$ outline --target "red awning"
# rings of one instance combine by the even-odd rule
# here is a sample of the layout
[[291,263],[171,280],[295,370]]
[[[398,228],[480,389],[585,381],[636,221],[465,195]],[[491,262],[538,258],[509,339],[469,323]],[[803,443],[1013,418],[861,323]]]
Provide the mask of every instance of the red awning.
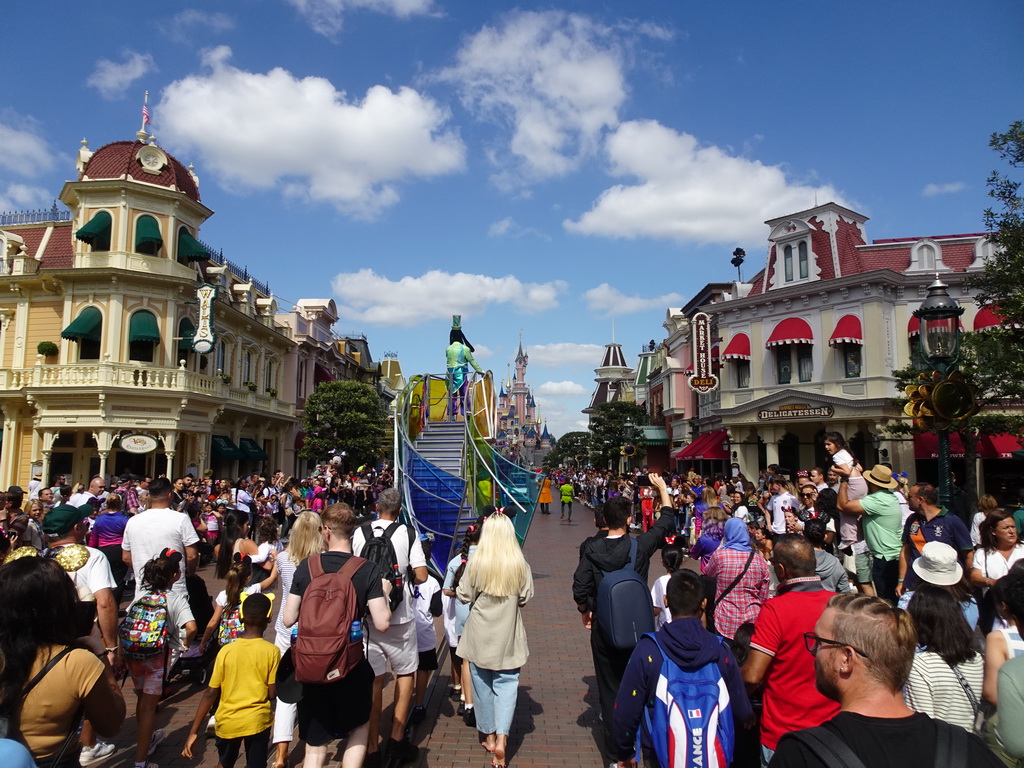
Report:
[[[1006,433],[992,436],[984,435],[979,437],[977,445],[977,452],[978,458],[987,459],[1013,459],[1012,452],[1021,449],[1018,439]],[[938,435],[929,432],[915,435],[914,439],[915,447],[915,459],[938,459]],[[964,458],[965,450],[959,435],[954,432],[950,432],[950,454],[952,458]]]
[[314,382],[318,384],[324,382],[334,381],[338,379],[332,372],[325,367],[317,363],[314,368]]
[[724,445],[727,439],[727,430],[717,430],[707,433],[701,434],[689,444],[673,454],[672,458],[676,460],[726,460],[730,458],[728,451]]
[[[919,335],[920,331],[920,323],[919,318],[912,316],[908,324],[908,336],[913,337]],[[964,330],[962,320],[959,324],[960,330]]]
[[863,344],[863,334],[861,321],[859,317],[848,314],[840,318],[828,342],[830,347],[835,347],[842,343]]
[[722,356],[725,360],[751,360],[751,344],[749,336],[744,333],[737,333],[729,342]]
[[[716,342],[712,347],[711,354],[713,368],[720,368],[720,345]],[[692,361],[684,370],[684,374],[688,376],[692,376],[694,372],[694,367]]]
[[974,317],[973,326],[975,332],[986,330],[995,327],[999,327],[1003,325],[1003,318],[998,315],[993,307],[990,305],[980,308]]
[[801,318],[787,318],[777,324],[768,339],[765,346],[769,347],[790,344],[811,344],[814,340],[813,334],[809,324]]
[[295,449],[298,450],[302,449],[304,445],[304,441],[306,436],[305,432],[300,431],[296,435],[294,446]]

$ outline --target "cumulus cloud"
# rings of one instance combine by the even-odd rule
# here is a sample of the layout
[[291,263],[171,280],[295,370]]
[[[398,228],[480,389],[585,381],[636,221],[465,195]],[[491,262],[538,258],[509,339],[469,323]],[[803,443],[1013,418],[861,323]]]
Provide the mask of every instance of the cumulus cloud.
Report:
[[500,238],[504,237],[515,238],[520,238],[526,236],[533,236],[546,241],[550,241],[551,237],[536,229],[531,227],[525,227],[519,224],[511,217],[506,217],[505,219],[492,223],[488,230],[488,236],[494,238]]
[[288,0],[308,22],[315,31],[325,36],[333,38],[341,30],[345,13],[350,10],[368,10],[404,18],[431,12],[433,8],[433,0]]
[[531,364],[535,364],[541,367],[550,368],[560,367],[566,365],[581,365],[592,369],[601,364],[605,347],[595,344],[563,342],[549,344],[531,345],[527,350]]
[[577,219],[563,221],[567,230],[586,235],[621,238],[653,237],[689,243],[731,243],[765,236],[762,222],[784,211],[805,209],[829,201],[845,204],[839,192],[829,185],[818,186],[792,181],[780,166],[769,166],[757,161],[731,155],[717,146],[702,146],[693,135],[677,132],[654,121],[632,121],[622,124],[605,142],[612,175],[639,180],[636,184],[619,184],[604,191],[590,210]]
[[179,11],[167,21],[161,24],[162,31],[172,39],[181,42],[189,41],[195,33],[200,31],[218,33],[233,29],[235,25],[234,19],[227,14],[220,12],[208,12],[192,8]]
[[573,381],[565,380],[567,381],[550,381],[542,383],[537,389],[539,395],[550,397],[576,397],[588,395],[588,390],[578,383]]
[[509,305],[521,313],[538,313],[558,306],[557,297],[568,288],[562,280],[543,283],[524,283],[514,276],[494,277],[479,274],[455,273],[432,270],[419,277],[406,276],[395,282],[369,269],[363,269],[357,272],[339,274],[332,281],[333,292],[342,303],[340,314],[348,319],[380,325],[412,326],[430,319],[449,318],[453,314],[461,314],[465,317],[483,314],[488,307],[498,304]]
[[665,306],[683,304],[683,295],[674,292],[652,297],[642,297],[635,295],[627,295],[607,283],[602,284],[585,292],[584,298],[590,310],[604,317],[616,316],[651,310],[664,311]]
[[36,186],[16,183],[12,183],[0,190],[0,212],[21,211],[41,208],[50,204],[53,200],[52,193],[44,188]]
[[153,56],[126,49],[123,54],[124,61],[116,62],[106,59],[99,59],[96,63],[95,69],[86,80],[86,84],[97,89],[102,97],[109,100],[117,99],[124,96],[124,91],[134,82],[155,69]]
[[0,122],[0,168],[27,177],[33,177],[54,167],[54,157],[46,141],[37,134],[30,122],[13,114],[4,114],[5,122]]
[[383,86],[372,86],[361,100],[352,100],[322,77],[299,78],[278,67],[266,73],[247,72],[230,65],[231,49],[222,45],[203,54],[208,73],[190,76],[169,84],[160,102],[160,123],[165,138],[178,151],[197,152],[205,166],[228,185],[259,189],[277,188],[290,197],[327,202],[353,217],[371,219],[400,199],[395,183],[413,177],[426,178],[456,172],[464,167],[464,146],[456,132],[443,130],[449,113],[430,99],[405,86],[395,91]]
[[955,193],[962,191],[968,186],[963,182],[952,182],[950,183],[944,183],[940,184],[932,183],[927,184],[922,191],[922,195],[927,197]]
[[584,16],[555,11],[541,12],[511,12],[497,26],[486,26],[466,41],[458,53],[455,65],[442,71],[437,78],[455,85],[465,106],[478,117],[512,130],[507,150],[492,149],[491,158],[500,168],[494,179],[502,188],[514,188],[525,183],[566,174],[599,148],[602,130],[618,124],[618,110],[626,97],[622,52],[613,30],[599,25]]

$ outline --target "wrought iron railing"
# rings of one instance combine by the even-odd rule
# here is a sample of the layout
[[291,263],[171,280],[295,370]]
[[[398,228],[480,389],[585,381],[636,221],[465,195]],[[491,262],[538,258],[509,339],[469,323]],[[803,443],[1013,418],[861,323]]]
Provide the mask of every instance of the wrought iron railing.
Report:
[[55,202],[51,208],[34,210],[8,212],[0,213],[0,226],[71,221],[72,215],[69,210],[61,210]]

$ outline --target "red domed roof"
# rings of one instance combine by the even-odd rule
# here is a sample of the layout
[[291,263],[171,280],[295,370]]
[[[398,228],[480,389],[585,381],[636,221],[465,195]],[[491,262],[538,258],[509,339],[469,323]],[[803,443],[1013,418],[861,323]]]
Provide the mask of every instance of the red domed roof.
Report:
[[137,157],[138,152],[145,144],[140,141],[121,141],[107,144],[96,151],[86,165],[81,178],[96,179],[118,179],[126,175],[133,180],[177,189],[195,201],[200,202],[199,191],[194,179],[186,167],[165,151],[168,161],[157,175],[145,171]]

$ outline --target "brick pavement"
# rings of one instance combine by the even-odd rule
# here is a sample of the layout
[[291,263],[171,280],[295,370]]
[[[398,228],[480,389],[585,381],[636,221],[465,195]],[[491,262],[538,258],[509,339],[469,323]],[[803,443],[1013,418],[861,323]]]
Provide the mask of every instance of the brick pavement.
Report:
[[[536,515],[524,550],[535,578],[535,597],[523,610],[531,656],[521,675],[518,702],[509,741],[508,761],[520,768],[595,768],[603,763],[596,739],[598,724],[596,690],[588,636],[571,601],[571,578],[577,562],[579,542],[594,532],[592,511],[576,501],[571,525],[556,515]],[[489,765],[489,757],[480,745],[476,730],[465,725],[446,696],[450,683],[449,666],[446,661],[432,682],[426,719],[412,736],[422,750],[414,768],[440,768]],[[157,716],[157,727],[168,729],[168,739],[150,758],[162,768],[193,766],[213,768],[217,763],[213,740],[200,740],[198,758],[189,761],[179,755],[202,691],[198,686],[186,685],[173,688]],[[131,768],[136,734],[134,715],[135,698],[129,683],[124,690],[129,714],[121,734],[114,741],[119,747],[114,756],[100,765]],[[213,576],[211,567],[201,571],[214,595],[222,586]],[[391,693],[386,689],[383,731],[388,727]],[[295,745],[289,765],[301,764],[303,749]],[[335,754],[329,765],[339,765]],[[652,578],[661,570],[652,567]],[[244,766],[244,756],[236,765]]]

